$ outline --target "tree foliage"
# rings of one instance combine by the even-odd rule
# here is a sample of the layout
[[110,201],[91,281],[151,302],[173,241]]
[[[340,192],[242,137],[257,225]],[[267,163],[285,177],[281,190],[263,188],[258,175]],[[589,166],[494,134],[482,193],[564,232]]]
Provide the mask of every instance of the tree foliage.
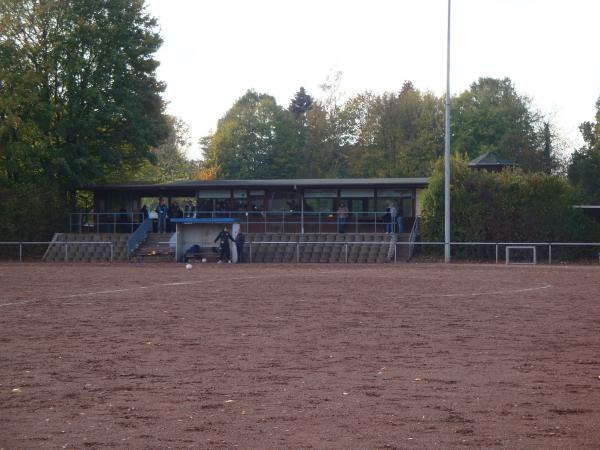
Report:
[[139,169],[134,172],[129,178],[135,180],[157,183],[164,183],[190,179],[195,178],[195,174],[197,170],[196,162],[188,160],[187,153],[190,146],[189,126],[184,122],[173,116],[167,116],[166,119],[168,130],[168,134],[165,141],[157,147],[151,148],[152,160],[147,162]]
[[[140,0],[119,0],[108,2],[97,0],[69,1],[5,0],[0,7],[1,56],[4,68],[1,79],[2,117],[7,127],[2,130],[3,146],[6,150],[4,169],[7,180],[18,180],[32,175],[30,170],[21,171],[15,161],[20,149],[27,154],[21,159],[37,167],[39,175],[54,179],[64,187],[70,188],[101,179],[122,168],[134,166],[150,156],[149,147],[161,143],[166,131],[163,115],[163,104],[160,94],[165,87],[155,79],[154,72],[158,64],[152,57],[162,42],[155,30],[157,21],[147,15]],[[25,104],[20,101],[26,92]]]
[[43,186],[44,192],[54,192],[60,205],[73,198],[72,192],[79,187],[93,182],[117,179],[119,174],[130,173],[148,159],[154,159],[149,148],[159,146],[167,133],[161,96],[164,87],[155,77],[156,62],[152,56],[161,44],[155,20],[146,13],[143,0],[2,0],[0,6],[0,184],[12,199],[20,197],[19,190],[29,190],[27,186]]
[[295,95],[291,101],[288,110],[293,114],[296,119],[306,114],[310,109],[314,102],[314,100],[306,91],[304,87],[300,87],[299,91]]
[[[573,209],[573,190],[566,180],[542,172],[532,173],[520,169],[506,170],[499,173],[473,170],[468,167],[468,159],[456,155],[452,162],[451,201],[452,209],[451,219],[452,241],[459,242],[592,242],[598,238],[598,226],[585,217],[580,210]],[[442,240],[444,229],[444,192],[443,161],[439,160],[436,165],[423,201],[423,231],[425,240]]]
[[204,159],[208,166],[219,168],[220,177],[228,178],[249,179],[254,178],[283,178],[290,177],[299,161],[295,159],[292,151],[295,147],[296,136],[292,115],[278,105],[273,97],[250,90],[236,102],[230,110],[219,120],[216,133],[205,140]]
[[508,79],[480,78],[477,82],[473,83],[469,89],[452,100],[452,143],[455,151],[473,158],[489,151],[494,151],[519,164],[523,169],[537,171],[545,169],[544,144],[552,145],[547,140],[549,134],[544,135],[544,122],[542,116],[532,108],[530,99],[517,93],[512,81]]
[[585,122],[579,126],[582,134],[585,144],[582,148],[574,152],[571,158],[568,170],[568,175],[570,180],[578,189],[581,195],[583,201],[598,204],[600,203],[600,97],[596,103],[596,113],[595,122]]
[[[296,93],[287,110],[280,108],[272,97],[250,91],[238,101],[220,122],[216,133],[208,138],[211,144],[205,153],[208,166],[221,168],[220,175],[235,178],[262,177],[276,178],[291,177],[309,178],[328,177],[382,177],[427,176],[431,170],[431,164],[444,153],[444,99],[429,92],[422,92],[409,81],[405,82],[400,91],[377,95],[369,91],[352,96],[342,102],[341,73],[335,73],[322,86],[323,98],[317,101],[302,88]],[[474,158],[488,151],[495,151],[516,162],[525,170],[560,173],[562,143],[551,122],[535,111],[527,97],[519,95],[509,79],[480,78],[468,90],[453,98],[452,150]],[[266,115],[257,113],[259,107],[271,112]],[[242,165],[237,166],[230,161],[239,161]]]

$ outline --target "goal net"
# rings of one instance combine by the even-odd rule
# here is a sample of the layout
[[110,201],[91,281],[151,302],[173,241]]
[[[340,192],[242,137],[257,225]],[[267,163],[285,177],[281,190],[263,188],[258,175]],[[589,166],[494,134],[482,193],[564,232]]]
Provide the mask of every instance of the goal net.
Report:
[[537,254],[535,246],[507,246],[505,250],[506,260],[506,264],[522,264],[533,265],[537,264]]

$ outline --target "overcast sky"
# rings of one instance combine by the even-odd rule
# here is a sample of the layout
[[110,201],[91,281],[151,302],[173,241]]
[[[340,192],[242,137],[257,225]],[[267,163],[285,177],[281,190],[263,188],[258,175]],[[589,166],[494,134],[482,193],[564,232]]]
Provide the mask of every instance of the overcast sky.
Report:
[[[158,18],[164,43],[158,54],[160,79],[167,83],[168,112],[189,123],[194,141],[189,157],[200,158],[198,139],[216,128],[217,121],[249,88],[272,95],[285,107],[301,85],[315,98],[323,96],[318,87],[332,72],[343,71],[341,89],[347,96],[368,90],[378,93],[399,90],[405,80],[410,80],[417,88],[441,95],[445,92],[447,0],[306,0],[298,1],[276,0],[147,0],[148,11]],[[581,145],[578,126],[581,122],[594,119],[595,101],[600,95],[600,42],[597,37],[600,14],[600,0],[452,0],[451,93],[460,93],[481,76],[511,77],[519,94],[530,95],[535,106],[554,121],[573,147]]]

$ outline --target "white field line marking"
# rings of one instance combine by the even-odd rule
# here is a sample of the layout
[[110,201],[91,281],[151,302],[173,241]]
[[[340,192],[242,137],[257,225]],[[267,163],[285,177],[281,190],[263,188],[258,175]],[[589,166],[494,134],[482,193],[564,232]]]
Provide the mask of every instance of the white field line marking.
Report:
[[[7,303],[0,304],[1,307],[16,305],[20,305],[37,302],[76,298],[90,296],[112,294],[127,292],[138,290],[158,288],[162,287],[183,286],[206,283],[206,279],[201,280],[164,283],[146,286],[138,286],[130,288],[107,290],[73,294],[44,299],[32,299]],[[261,275],[241,277],[235,278],[235,280],[248,280],[262,278],[266,278],[281,277],[281,274],[274,274],[270,275]],[[319,271],[312,274],[319,274],[319,275],[339,272],[341,271]]]
[[[484,292],[468,293],[438,294],[416,294],[409,296],[403,296],[397,298],[413,298],[417,297],[422,298],[451,297],[471,297],[491,295],[503,295],[536,291],[541,290],[548,289],[553,286],[551,284],[537,287],[508,290]],[[201,280],[197,281],[164,283],[150,286],[140,286],[131,288],[74,294],[47,299],[45,299],[47,301],[108,294],[126,292],[137,290],[171,286],[182,286],[203,283],[207,280]],[[42,301],[43,299],[32,299],[23,301],[0,304],[0,307],[7,306],[24,304]],[[265,278],[273,277],[275,275],[266,275],[264,276],[240,277],[235,280]],[[80,303],[62,303],[66,305],[74,305]],[[317,272],[317,274],[326,274],[332,272]]]
[[[502,295],[516,293],[521,293],[541,290],[548,289],[553,286],[549,284],[547,285],[530,288],[525,288],[509,290],[497,291],[484,292],[472,293],[465,293],[443,294],[417,294],[410,297],[471,297],[475,296],[496,295]],[[405,298],[410,298],[408,297],[402,297]]]

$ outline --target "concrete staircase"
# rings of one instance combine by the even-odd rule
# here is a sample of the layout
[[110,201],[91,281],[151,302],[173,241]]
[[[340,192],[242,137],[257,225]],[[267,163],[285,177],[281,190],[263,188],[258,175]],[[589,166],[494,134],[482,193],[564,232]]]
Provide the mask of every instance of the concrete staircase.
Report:
[[175,259],[175,252],[168,243],[171,238],[172,234],[147,233],[146,237],[134,251],[132,255],[132,260],[138,260],[143,259],[147,261],[164,262],[173,262]]
[[[394,261],[394,247],[396,240],[405,242],[408,238],[408,234],[397,235],[383,234],[324,234],[259,233],[247,235],[245,252],[247,261],[265,263],[303,262],[308,263],[382,263]],[[396,256],[396,261],[405,261],[408,256],[407,245],[398,245]]]
[[43,257],[43,261],[48,262],[110,262],[111,258],[110,244],[94,244],[93,242],[113,242],[113,261],[127,261],[127,241],[130,234],[120,233],[55,233],[51,243],[48,247]]

